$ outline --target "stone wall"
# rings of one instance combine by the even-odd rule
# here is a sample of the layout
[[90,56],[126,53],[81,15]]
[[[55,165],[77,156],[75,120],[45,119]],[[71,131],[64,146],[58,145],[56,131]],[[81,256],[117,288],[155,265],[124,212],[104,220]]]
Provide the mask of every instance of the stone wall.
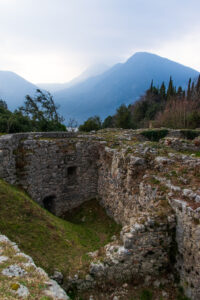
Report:
[[178,199],[171,200],[171,204],[174,209],[176,213],[177,222],[176,229],[177,253],[177,270],[180,277],[180,283],[183,287],[187,296],[190,298],[195,300],[200,299],[200,208],[194,209],[188,206],[186,202]]
[[[142,276],[146,274],[153,274],[161,270],[165,270],[170,263],[169,249],[174,251],[173,255],[177,258],[177,269],[183,286],[188,296],[192,299],[199,299],[200,295],[199,283],[200,279],[200,248],[199,244],[200,230],[200,223],[199,208],[188,204],[200,202],[200,191],[196,186],[196,193],[186,189],[182,190],[180,186],[176,186],[163,176],[171,174],[175,167],[187,167],[189,172],[198,171],[200,166],[200,160],[180,154],[168,153],[164,150],[153,148],[144,142],[132,146],[131,150],[125,146],[117,148],[108,146],[104,139],[94,135],[75,135],[67,133],[34,133],[30,134],[19,134],[3,136],[0,139],[0,176],[10,183],[22,186],[30,195],[37,202],[58,215],[79,205],[83,202],[95,197],[99,197],[100,202],[110,216],[123,226],[120,244],[109,244],[105,250],[105,261],[100,263],[94,263],[90,271],[92,275],[96,274],[96,278],[104,277],[116,280],[118,275],[128,279],[135,274]],[[176,235],[177,249],[173,248],[175,222],[174,216],[176,216]],[[187,185],[187,180],[182,173],[178,179],[180,184]],[[134,137],[126,134],[119,139],[130,141]],[[176,200],[176,195],[182,199],[189,194],[188,203],[181,200]]]
[[98,157],[98,153],[96,149],[95,143],[91,143],[90,140],[79,140],[69,134],[49,134],[44,135],[36,134],[30,134],[7,136],[3,137],[0,141],[1,161],[0,176],[10,183],[23,187],[36,202],[45,207],[55,214],[60,215],[64,212],[70,209],[79,206],[82,202],[97,197],[97,185],[98,175],[96,163]]
[[118,244],[114,242],[105,246],[105,260],[97,261],[91,264],[90,273],[96,280],[104,280],[113,283],[127,281],[136,279],[144,281],[147,276],[155,277],[159,275],[165,274],[170,267],[170,258],[169,253],[172,242],[172,236],[171,232],[175,229],[175,225],[174,218],[172,217],[168,219],[168,224],[157,224],[151,220],[148,221],[144,224],[140,224],[136,223],[131,226],[125,226],[122,230],[121,234],[122,244]]
[[139,196],[139,185],[142,180],[143,175],[144,176],[147,165],[146,161],[142,158],[128,155],[124,152],[119,152],[116,150],[105,147],[100,153],[99,166],[98,194],[100,198],[101,203],[106,209],[109,215],[115,219],[115,221],[123,225],[130,224],[132,217],[137,214],[140,209]]

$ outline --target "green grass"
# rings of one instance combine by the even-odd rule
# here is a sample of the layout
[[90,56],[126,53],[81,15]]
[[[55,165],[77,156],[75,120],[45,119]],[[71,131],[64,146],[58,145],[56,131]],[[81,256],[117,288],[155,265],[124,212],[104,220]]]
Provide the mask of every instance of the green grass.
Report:
[[195,151],[184,150],[177,152],[183,154],[188,155],[192,155],[192,154],[196,157],[200,157],[200,151]]
[[[37,265],[43,267],[50,275],[56,269],[60,270],[65,276],[75,274],[79,268],[84,272],[87,270],[90,259],[86,253],[96,250],[110,241],[111,236],[119,233],[120,226],[107,216],[102,207],[94,200],[86,203],[72,213],[70,217],[66,216],[67,220],[60,219],[42,208],[22,191],[0,180],[0,232],[8,236],[13,241],[15,241],[24,252],[32,257]],[[84,216],[86,221],[80,221]]]
[[144,290],[144,292],[143,290],[140,296],[140,300],[152,300],[153,299],[152,292],[148,290]]

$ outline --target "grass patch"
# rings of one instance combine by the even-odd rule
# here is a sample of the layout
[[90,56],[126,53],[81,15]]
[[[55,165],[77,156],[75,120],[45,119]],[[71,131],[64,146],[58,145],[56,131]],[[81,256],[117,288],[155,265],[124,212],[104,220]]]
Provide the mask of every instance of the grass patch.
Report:
[[[74,212],[71,217],[66,220],[61,219],[49,213],[32,200],[22,191],[0,180],[0,231],[18,244],[21,250],[32,257],[37,265],[43,267],[50,275],[56,268],[66,276],[75,274],[80,269],[84,272],[88,267],[90,260],[86,253],[96,250],[110,241],[111,236],[119,233],[120,227],[113,220],[108,217],[102,207],[95,201],[90,201],[79,208],[79,211]],[[81,221],[83,215],[86,221]]]
[[150,181],[151,183],[156,185],[160,184],[160,181],[153,177],[153,178],[150,179]]
[[141,300],[152,300],[153,298],[152,292],[148,290],[144,290],[141,292],[140,299]]
[[177,152],[185,155],[194,155],[196,157],[200,157],[200,151],[195,151],[184,150]]

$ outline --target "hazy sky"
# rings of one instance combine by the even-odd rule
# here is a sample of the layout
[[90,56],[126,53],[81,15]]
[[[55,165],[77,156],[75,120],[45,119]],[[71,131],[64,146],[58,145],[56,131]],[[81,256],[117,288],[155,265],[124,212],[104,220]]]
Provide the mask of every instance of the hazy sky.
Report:
[[111,65],[117,62],[122,62],[137,51],[149,51],[174,60],[194,68],[200,71],[200,0],[194,0],[67,0],[0,0],[0,70],[11,70],[33,82],[65,82],[78,75],[91,64],[102,63]]

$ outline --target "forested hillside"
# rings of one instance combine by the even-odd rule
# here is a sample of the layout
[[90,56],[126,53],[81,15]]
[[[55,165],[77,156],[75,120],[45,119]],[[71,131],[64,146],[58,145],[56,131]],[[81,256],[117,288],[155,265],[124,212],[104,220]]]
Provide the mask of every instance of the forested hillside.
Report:
[[117,110],[115,114],[106,118],[102,124],[100,118],[96,116],[88,119],[84,124],[80,126],[80,129],[88,131],[111,127],[124,128],[124,129],[131,128],[135,129],[139,128],[156,127],[181,128],[200,128],[200,75],[197,80],[193,81],[190,78],[186,89],[184,90],[181,86],[177,87],[173,84],[173,80],[170,76],[169,82],[167,88],[164,82],[159,86],[156,87],[152,80],[150,87],[140,99],[131,105],[121,105]]

